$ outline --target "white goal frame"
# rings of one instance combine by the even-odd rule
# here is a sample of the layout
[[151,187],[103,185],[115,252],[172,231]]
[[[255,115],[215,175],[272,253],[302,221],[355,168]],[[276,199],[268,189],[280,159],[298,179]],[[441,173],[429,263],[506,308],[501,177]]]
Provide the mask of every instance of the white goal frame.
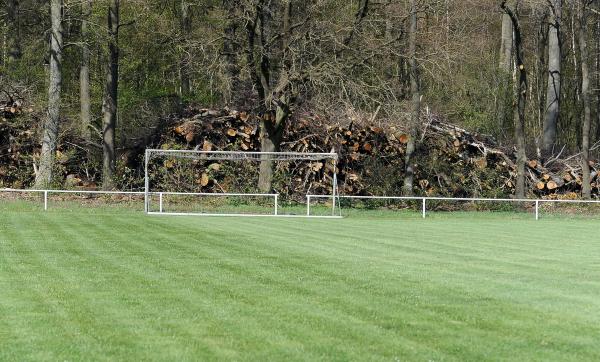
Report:
[[[341,218],[341,211],[336,214],[336,208],[340,208],[337,175],[338,154],[334,152],[326,153],[280,152],[256,152],[234,151],[171,150],[153,149],[146,149],[144,163],[144,210],[146,214],[151,215],[207,216],[222,216],[229,217],[233,216],[246,217],[287,217],[320,218]],[[333,178],[331,194],[325,196],[332,199],[332,210],[331,215],[288,215],[279,213],[279,194],[233,193],[194,193],[172,192],[154,192],[150,191],[149,164],[153,156],[166,156],[211,161],[252,161],[256,162],[273,161],[314,161],[331,160],[333,164]],[[260,214],[220,213],[216,214],[185,212],[163,212],[163,195],[218,196],[235,196],[270,197],[274,198],[274,209],[273,214]],[[159,195],[159,212],[150,211],[150,195]]]

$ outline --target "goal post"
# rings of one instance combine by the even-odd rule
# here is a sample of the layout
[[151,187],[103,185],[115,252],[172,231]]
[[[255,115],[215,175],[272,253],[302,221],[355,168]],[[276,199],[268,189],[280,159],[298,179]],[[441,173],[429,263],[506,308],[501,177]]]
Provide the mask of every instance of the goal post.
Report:
[[[307,180],[302,184],[294,173],[301,169],[309,169],[303,177],[308,178],[308,174],[321,186],[322,194],[331,197],[330,213],[318,217],[340,218],[337,172],[338,153],[266,152],[182,150],[168,149],[146,149],[144,161],[144,209],[147,214],[221,216],[261,216],[306,217],[305,212],[285,211],[280,203],[285,200],[293,194],[295,199],[307,200],[305,196],[315,190],[302,190],[302,186],[306,186]],[[228,199],[248,205],[253,201],[262,207],[257,211],[237,209],[229,204],[226,211],[199,210],[173,210],[165,205],[175,205],[175,197],[184,198],[198,206],[204,200],[216,200],[212,204],[226,205]],[[280,171],[276,175],[278,184],[283,191],[278,190],[274,184],[274,192],[265,193],[257,191],[257,180],[260,162],[270,162]],[[304,210],[304,204],[298,206],[298,210]],[[276,167],[284,163],[286,167]],[[232,182],[237,176],[240,180]],[[171,200],[169,204],[165,199]]]

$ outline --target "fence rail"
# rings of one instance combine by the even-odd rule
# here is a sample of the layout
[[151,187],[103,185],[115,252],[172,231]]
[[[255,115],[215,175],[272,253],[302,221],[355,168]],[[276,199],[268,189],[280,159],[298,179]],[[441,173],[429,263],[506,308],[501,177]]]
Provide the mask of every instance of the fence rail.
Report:
[[[427,205],[428,201],[435,201],[482,202],[534,203],[535,207],[535,219],[539,221],[540,215],[540,207],[544,204],[600,204],[600,200],[562,200],[540,199],[480,198],[427,197],[413,196],[367,196],[331,195],[318,195],[306,194],[306,216],[311,217],[311,201],[317,199],[333,199],[338,201],[343,199],[366,200],[387,200],[410,201],[421,201],[421,214],[424,219],[427,215]],[[23,189],[0,189],[0,193],[4,192],[9,193],[36,193],[43,194],[44,206],[44,210],[48,210],[48,196],[51,194],[76,194],[99,195],[132,195],[145,196],[145,191],[118,191],[86,190],[67,190]],[[159,213],[154,212],[151,214],[171,214],[163,212],[163,195],[226,197],[274,197],[274,210],[272,216],[287,216],[279,214],[279,194],[237,193],[196,193],[174,192],[150,192],[149,195],[155,196],[159,196]],[[170,213],[178,215],[182,213]]]
[[[421,210],[422,218],[426,218],[427,212],[427,201],[450,201],[473,202],[494,202],[535,203],[535,219],[539,220],[539,213],[540,205],[545,203],[586,204],[600,204],[600,200],[562,200],[540,199],[518,199],[500,198],[496,199],[488,198],[463,198],[441,197],[398,196],[352,196],[336,195],[335,198],[339,200],[344,199],[371,200],[383,200],[416,201],[421,201]],[[330,195],[312,195],[306,195],[307,203],[307,216],[310,216],[310,207],[312,199],[331,199],[334,197]]]
[[[91,190],[61,190],[27,189],[0,189],[0,192],[17,193],[36,193],[43,194],[44,206],[44,210],[48,211],[48,196],[51,194],[76,194],[99,195],[134,195],[143,196],[147,193],[143,191],[113,191]],[[240,193],[196,193],[174,192],[150,192],[149,195],[155,196],[159,196],[159,213],[163,213],[163,196],[167,195],[190,196],[232,197],[265,197],[274,198],[274,210],[273,215],[278,217],[279,211],[279,194]]]

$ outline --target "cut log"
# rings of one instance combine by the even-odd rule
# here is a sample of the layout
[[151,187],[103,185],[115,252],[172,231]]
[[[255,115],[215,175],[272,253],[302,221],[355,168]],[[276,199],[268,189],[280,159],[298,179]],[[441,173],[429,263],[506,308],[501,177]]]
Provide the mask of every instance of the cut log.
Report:
[[399,134],[401,135],[397,136],[398,141],[403,144],[407,144],[409,139],[409,136],[406,134]]
[[209,178],[207,174],[205,173],[203,173],[200,178],[199,182],[202,187],[206,187],[209,183]]

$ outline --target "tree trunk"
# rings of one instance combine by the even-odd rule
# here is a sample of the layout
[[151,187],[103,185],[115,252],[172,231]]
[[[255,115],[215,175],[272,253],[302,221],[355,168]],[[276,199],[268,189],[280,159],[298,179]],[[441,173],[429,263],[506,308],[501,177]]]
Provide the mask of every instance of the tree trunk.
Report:
[[552,153],[556,140],[557,126],[560,113],[561,70],[560,26],[562,14],[562,0],[552,0],[550,8],[552,22],[551,20],[548,36],[548,76],[546,106],[546,115],[543,126],[542,153],[543,158],[549,157]]
[[418,31],[416,0],[410,0],[410,18],[409,41],[409,51],[410,77],[412,100],[412,109],[411,118],[409,126],[409,137],[405,157],[405,173],[403,189],[403,193],[408,196],[413,194],[414,173],[413,160],[413,155],[415,151],[419,128],[420,108],[421,97],[420,93],[418,67],[416,56],[417,31]]
[[81,49],[82,52],[81,57],[80,80],[80,102],[81,134],[84,139],[89,141],[91,138],[90,128],[91,120],[91,107],[90,84],[90,51],[88,42],[90,41],[90,28],[89,21],[92,10],[92,0],[82,0],[81,7],[82,12],[81,33],[82,42]]
[[585,199],[591,199],[590,170],[589,162],[590,154],[590,139],[591,117],[590,78],[588,64],[587,35],[587,9],[586,0],[581,0],[578,7],[578,37],[580,53],[580,61],[582,78],[581,95],[583,101],[584,113],[584,117],[582,131],[582,150],[581,155],[582,177],[582,197]]
[[236,6],[238,6],[238,1],[234,0],[226,0],[225,5],[227,13],[227,24],[224,31],[223,52],[226,63],[226,71],[228,78],[228,85],[225,94],[225,103],[228,105],[238,106],[240,98],[240,73],[240,69],[237,56],[238,52],[236,41],[236,33],[238,26],[238,18],[236,15]]
[[516,165],[517,170],[515,190],[515,194],[516,198],[525,198],[525,165],[526,161],[525,126],[525,117],[527,94],[528,89],[527,72],[523,60],[524,56],[524,52],[519,21],[514,11],[506,6],[506,0],[504,0],[501,5],[502,9],[510,18],[513,25],[514,35],[514,47],[516,59],[516,63],[519,75],[516,98],[517,98],[517,107],[514,115],[515,129],[515,138],[517,150]]
[[[284,128],[285,121],[284,119],[280,120],[284,123],[277,123],[277,118],[281,117],[283,110],[278,109],[279,116],[275,116],[275,120],[268,118],[261,121],[260,137],[261,141],[261,152],[279,152]],[[262,155],[259,170],[259,178],[258,187],[261,192],[265,193],[269,193],[272,191],[273,169],[273,161],[269,160],[269,156]],[[263,116],[269,117],[269,113]],[[287,115],[283,116],[287,119]]]
[[596,134],[595,139],[600,141],[600,18],[597,18],[595,26],[596,30],[596,37],[595,35],[596,41],[596,87],[599,91],[596,92],[597,96],[596,101]]
[[[269,58],[265,53],[261,55],[259,76],[262,92],[265,96],[262,101],[266,110],[275,108],[275,113],[266,111],[261,124],[261,152],[278,152],[283,134],[290,114],[291,92],[289,88],[290,70],[291,65],[288,56],[292,28],[291,23],[292,8],[291,0],[283,0],[281,42],[281,53],[279,61],[279,76],[275,86],[271,86],[270,82],[272,73]],[[263,156],[261,160],[258,186],[261,192],[266,193],[272,191],[273,167],[273,162],[269,160],[267,156]],[[259,41],[261,49],[265,50],[265,13],[259,13],[261,23]]]
[[108,14],[109,53],[108,66],[105,87],[105,94],[103,104],[103,189],[107,190],[114,188],[114,175],[116,158],[115,155],[115,133],[117,118],[117,105],[119,72],[119,52],[118,41],[119,19],[119,0],[111,0],[109,5]]
[[497,108],[498,125],[502,129],[506,128],[507,119],[507,115],[511,113],[511,94],[512,82],[511,82],[513,67],[513,27],[511,19],[507,14],[503,14],[502,19],[500,54],[499,69],[499,89]]
[[[277,103],[277,105],[274,117],[270,112],[265,114],[261,123],[260,135],[261,141],[261,152],[279,152],[284,130],[287,124],[288,119],[290,115],[290,110],[287,105],[289,101],[288,97],[282,96]],[[273,168],[273,162],[268,159],[268,156],[263,156],[261,160],[258,186],[260,191],[264,193],[268,193],[272,191]]]
[[181,89],[180,94],[183,100],[190,95],[191,89],[190,75],[189,44],[189,39],[192,28],[190,9],[190,3],[186,0],[181,0],[181,15],[182,47],[183,50],[180,61],[180,73]]
[[22,54],[21,46],[20,31],[19,0],[7,0],[7,12],[6,17],[7,21],[7,32],[6,37],[8,52],[8,63],[13,62],[21,58]]
[[512,72],[513,60],[513,28],[512,23],[510,18],[507,14],[503,14],[502,17],[501,42],[500,51],[500,57],[499,68],[505,72],[509,74]]
[[48,92],[48,112],[44,125],[42,139],[42,147],[39,166],[35,182],[35,187],[39,189],[46,188],[50,185],[53,177],[53,167],[57,144],[58,133],[60,114],[61,90],[62,82],[62,57],[63,39],[62,16],[63,4],[62,0],[51,0],[50,7],[51,24],[50,53],[49,87]]

